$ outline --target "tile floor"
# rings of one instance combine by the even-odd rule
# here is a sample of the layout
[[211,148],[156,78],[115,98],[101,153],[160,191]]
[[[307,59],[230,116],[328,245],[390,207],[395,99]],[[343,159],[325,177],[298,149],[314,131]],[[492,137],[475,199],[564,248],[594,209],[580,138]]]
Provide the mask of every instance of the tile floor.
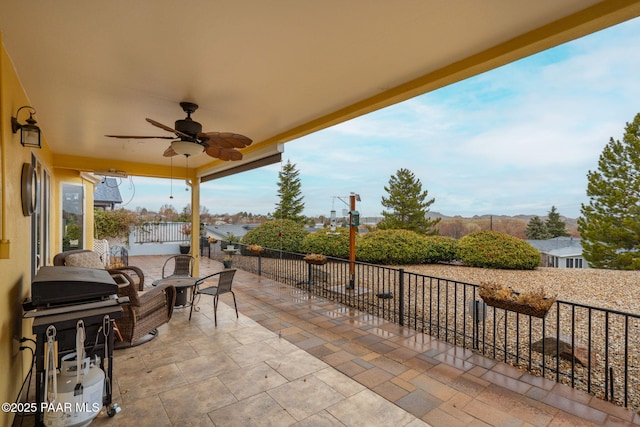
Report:
[[[530,375],[507,365],[433,339],[428,336],[265,278],[238,270],[234,284],[241,318],[236,319],[231,295],[222,296],[218,312],[218,327],[214,328],[211,298],[204,295],[190,323],[188,309],[176,309],[170,323],[161,327],[159,336],[147,344],[115,352],[114,399],[123,410],[111,419],[102,413],[91,425],[102,426],[419,426],[570,426],[603,425],[619,426],[640,424],[640,415],[552,381]],[[143,268],[149,282],[159,277],[164,256],[130,257],[129,263]],[[221,264],[204,258],[201,264],[201,275],[221,270]]]

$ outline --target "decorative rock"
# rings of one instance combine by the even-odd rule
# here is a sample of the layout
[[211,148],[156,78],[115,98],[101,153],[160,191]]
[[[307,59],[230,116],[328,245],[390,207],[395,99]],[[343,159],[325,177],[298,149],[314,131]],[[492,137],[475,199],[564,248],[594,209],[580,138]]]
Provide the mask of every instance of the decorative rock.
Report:
[[[544,343],[544,354],[550,356],[558,356],[564,359],[571,361],[573,356],[574,361],[583,365],[583,366],[587,366],[589,361],[587,348],[577,341],[574,341],[574,347],[572,352],[571,337],[560,333],[559,344],[555,335],[547,337],[536,342],[531,345],[531,349],[540,353],[543,353],[543,341]],[[591,368],[593,369],[596,365],[595,357],[592,357],[591,362]]]

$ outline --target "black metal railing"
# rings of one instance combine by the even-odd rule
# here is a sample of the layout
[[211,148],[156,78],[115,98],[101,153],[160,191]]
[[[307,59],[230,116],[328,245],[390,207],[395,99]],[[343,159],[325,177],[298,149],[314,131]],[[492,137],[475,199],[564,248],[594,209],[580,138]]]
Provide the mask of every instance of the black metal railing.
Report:
[[150,243],[184,242],[190,240],[190,224],[182,222],[163,222],[153,223],[149,222],[136,226],[132,228],[133,242],[137,244]]
[[[478,295],[478,285],[408,272],[401,268],[393,268],[359,262],[350,265],[348,260],[328,257],[326,265],[309,265],[303,261],[304,254],[268,249],[260,256],[252,256],[243,244],[230,243],[239,249],[232,257],[233,266],[290,285],[427,334],[443,341],[518,367],[533,373],[588,392],[601,398],[636,410],[640,409],[640,315],[558,300],[543,319],[486,305]],[[224,253],[211,252],[210,258],[223,257]],[[354,274],[353,289],[349,289],[352,270]]]

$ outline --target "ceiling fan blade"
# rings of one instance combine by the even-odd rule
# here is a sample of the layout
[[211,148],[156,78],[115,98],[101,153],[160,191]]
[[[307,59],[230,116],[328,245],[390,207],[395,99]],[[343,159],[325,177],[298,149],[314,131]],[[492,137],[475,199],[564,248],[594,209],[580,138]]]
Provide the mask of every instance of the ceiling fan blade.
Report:
[[214,145],[210,145],[205,148],[205,153],[211,157],[216,158],[220,158],[221,154],[221,148],[217,146]]
[[224,148],[218,147],[214,145],[210,145],[204,150],[208,155],[214,158],[218,158],[224,161],[234,161],[241,160],[243,157],[242,153],[232,148]]
[[[187,134],[174,129],[160,123],[154,120],[147,118],[146,117],[146,121],[157,127],[167,131],[170,132],[175,133],[176,135],[184,137],[190,140],[191,140],[195,139],[193,137]],[[173,139],[175,138],[170,138]]]
[[169,136],[143,136],[123,135],[104,135],[105,137],[109,137],[123,139],[175,139],[175,137]]
[[163,156],[166,157],[171,157],[176,156],[179,154],[172,148],[174,147],[170,146],[164,151]]
[[225,160],[235,161],[242,160],[243,156],[244,155],[240,152],[234,149],[223,149]]
[[211,145],[216,145],[223,148],[244,148],[248,146],[252,143],[251,139],[243,135],[227,132],[207,132],[198,134],[198,138],[205,139]]

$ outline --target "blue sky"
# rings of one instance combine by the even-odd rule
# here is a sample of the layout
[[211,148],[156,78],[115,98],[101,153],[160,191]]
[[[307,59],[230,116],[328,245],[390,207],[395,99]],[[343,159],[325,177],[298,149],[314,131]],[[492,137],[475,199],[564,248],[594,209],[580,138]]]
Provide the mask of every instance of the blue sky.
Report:
[[[625,123],[631,121],[640,110],[640,19],[636,19],[486,73],[285,144],[283,163],[290,159],[300,172],[306,216],[328,215],[333,207],[340,214],[345,205],[335,197],[347,198],[351,191],[361,196],[358,208],[362,216],[379,216],[383,209],[381,201],[390,177],[400,168],[410,169],[435,201],[429,210],[453,216],[534,214],[544,216],[553,205],[564,216],[579,217],[581,203],[586,203],[587,171],[596,169],[598,158],[609,138],[622,139]],[[277,202],[277,180],[282,165],[278,164],[202,184],[201,202],[212,213],[233,213],[244,211],[260,214],[272,213]],[[167,202],[180,211],[191,200],[183,181],[173,181],[173,200],[169,181],[136,177],[123,181],[120,189],[128,209],[139,207],[155,210]]]

